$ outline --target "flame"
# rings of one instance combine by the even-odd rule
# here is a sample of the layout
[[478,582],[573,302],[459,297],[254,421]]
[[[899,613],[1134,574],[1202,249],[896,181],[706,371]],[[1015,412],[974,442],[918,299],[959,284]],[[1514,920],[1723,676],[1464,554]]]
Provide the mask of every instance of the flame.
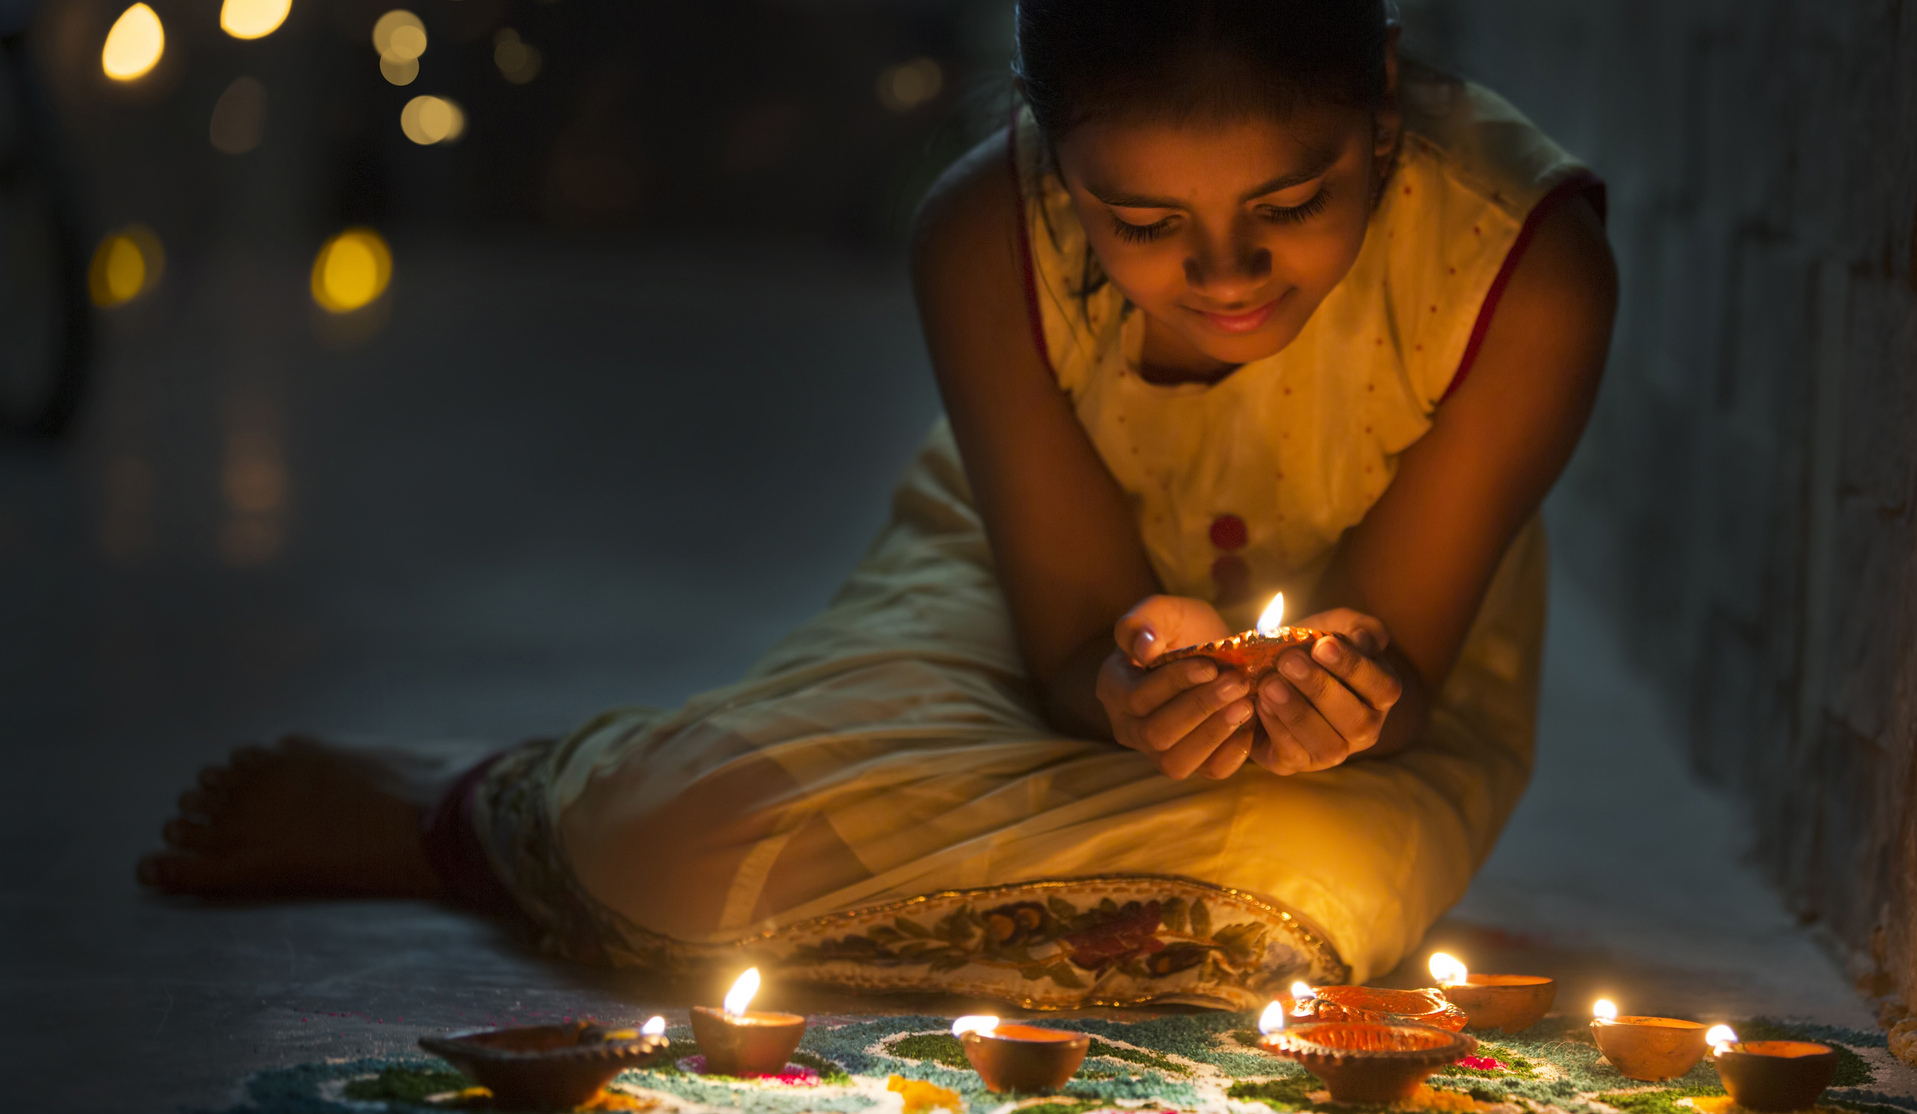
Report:
[[666,1029],[666,1023],[663,1016],[655,1015],[646,1021],[640,1029],[641,1034],[647,1036],[658,1036],[663,1035]]
[[1258,1027],[1261,1034],[1268,1035],[1282,1031],[1285,1027],[1284,1007],[1281,1001],[1273,1000],[1265,1009],[1261,1015],[1258,1023]]
[[743,1016],[761,984],[761,977],[757,968],[753,967],[746,970],[735,982],[724,998],[723,1007],[726,1016],[735,1018]]
[[999,1018],[991,1015],[967,1015],[957,1018],[952,1025],[953,1036],[961,1036],[966,1033],[973,1032],[983,1035],[991,1035],[999,1023]]
[[1273,600],[1261,614],[1256,625],[1257,634],[1268,637],[1276,637],[1283,631],[1284,599],[1282,591],[1274,596]]
[[1446,953],[1439,952],[1432,955],[1427,963],[1431,974],[1441,987],[1464,984],[1468,981],[1468,970],[1462,962]]
[[1739,1042],[1739,1036],[1727,1025],[1719,1024],[1711,1027],[1707,1032],[1706,1037],[1707,1044],[1712,1048],[1713,1054],[1722,1054],[1732,1050],[1731,1046]]
[[1618,1015],[1618,1010],[1615,1004],[1607,999],[1600,999],[1593,1005],[1593,1014],[1598,1019],[1608,1021],[1615,1020]]
[[1316,994],[1314,988],[1301,981],[1295,981],[1290,988],[1290,995],[1293,999],[1304,1000],[1315,998]]
[[164,51],[165,37],[161,20],[147,3],[135,3],[123,12],[111,27],[102,49],[101,64],[105,75],[116,81],[132,81],[149,72],[160,60]]

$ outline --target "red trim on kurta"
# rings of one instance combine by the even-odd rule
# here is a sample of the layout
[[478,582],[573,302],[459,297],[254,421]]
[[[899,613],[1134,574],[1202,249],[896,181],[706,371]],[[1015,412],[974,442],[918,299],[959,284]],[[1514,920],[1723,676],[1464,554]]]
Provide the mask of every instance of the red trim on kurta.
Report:
[[1007,154],[1014,187],[1017,221],[1017,236],[1028,317],[1040,358],[1049,373],[1056,379],[1056,372],[1052,365],[1043,326],[1035,272],[1029,237],[1022,176],[1018,162],[1017,141],[1019,126],[1018,115],[1015,111],[1008,132]]
[[1466,379],[1472,367],[1505,289],[1520,259],[1540,224],[1557,206],[1575,196],[1588,195],[1601,222],[1606,218],[1607,200],[1605,183],[1595,174],[1587,170],[1575,173],[1558,183],[1537,202],[1527,216],[1485,296],[1459,365],[1439,402],[1448,399]]

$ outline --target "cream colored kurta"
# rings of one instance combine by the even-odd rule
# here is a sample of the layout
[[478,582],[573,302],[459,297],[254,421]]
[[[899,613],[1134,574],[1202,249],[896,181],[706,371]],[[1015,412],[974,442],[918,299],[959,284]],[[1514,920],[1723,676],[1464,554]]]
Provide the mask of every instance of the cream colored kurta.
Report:
[[[1144,756],[1101,742],[1058,737],[1040,718],[953,441],[941,422],[896,493],[893,520],[826,612],[787,638],[739,684],[696,697],[678,710],[627,709],[604,714],[559,743],[525,748],[496,766],[480,796],[481,835],[495,868],[558,947],[619,962],[678,965],[751,957],[796,978],[877,989],[949,989],[1046,1006],[1176,1000],[1245,1007],[1292,979],[1362,979],[1390,968],[1464,891],[1522,790],[1530,770],[1547,561],[1535,522],[1509,550],[1421,738],[1401,755],[1283,779],[1253,767],[1223,781],[1165,779]],[[1014,148],[1047,356],[1108,467],[1129,496],[1153,565],[1168,591],[1214,600],[1242,627],[1274,589],[1308,590],[1337,541],[1390,484],[1400,453],[1424,433],[1459,367],[1487,297],[1537,203],[1582,170],[1504,102],[1476,86],[1410,81],[1406,92],[1408,139],[1353,269],[1290,347],[1211,386],[1155,387],[1135,375],[1144,321],[1109,284],[1088,289],[1083,234],[1026,121]]]

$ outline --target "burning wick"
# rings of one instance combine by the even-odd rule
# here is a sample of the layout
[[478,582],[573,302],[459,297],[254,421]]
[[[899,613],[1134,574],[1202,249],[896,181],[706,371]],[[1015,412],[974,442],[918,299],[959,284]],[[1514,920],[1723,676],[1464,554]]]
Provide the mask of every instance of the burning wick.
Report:
[[640,1033],[645,1036],[658,1036],[663,1035],[666,1029],[666,1023],[663,1016],[655,1015],[646,1021],[641,1028]]
[[1432,955],[1428,962],[1429,971],[1440,987],[1446,987],[1468,983],[1468,970],[1462,962],[1446,953],[1439,952]]
[[961,1036],[969,1032],[985,1035],[992,1035],[999,1023],[999,1017],[988,1015],[968,1015],[960,1017],[953,1022],[951,1030],[954,1036]]
[[1605,1021],[1615,1021],[1618,1015],[1618,1010],[1615,1004],[1607,999],[1600,999],[1593,1005],[1593,1014],[1597,1019]]
[[1282,1002],[1274,999],[1265,1009],[1261,1015],[1258,1024],[1259,1031],[1262,1035],[1269,1036],[1284,1030],[1285,1026],[1285,1013]]
[[1732,1046],[1740,1042],[1736,1033],[1727,1025],[1720,1024],[1712,1027],[1706,1032],[1706,1042],[1712,1049],[1713,1055],[1721,1055],[1734,1050]]
[[757,968],[753,967],[746,970],[735,982],[723,999],[723,1012],[729,1018],[743,1018],[751,1001],[761,986],[761,977]]
[[1261,614],[1256,624],[1256,631],[1261,636],[1269,638],[1280,637],[1285,629],[1283,625],[1284,607],[1284,598],[1281,591]]

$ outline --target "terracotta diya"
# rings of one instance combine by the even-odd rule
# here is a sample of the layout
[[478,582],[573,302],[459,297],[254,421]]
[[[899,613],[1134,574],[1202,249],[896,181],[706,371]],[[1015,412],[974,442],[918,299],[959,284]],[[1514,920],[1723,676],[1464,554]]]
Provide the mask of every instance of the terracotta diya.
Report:
[[1386,1104],[1409,1098],[1429,1075],[1471,1053],[1478,1046],[1474,1037],[1425,1025],[1350,1021],[1287,1021],[1281,1003],[1274,1002],[1261,1018],[1262,1047],[1277,1056],[1295,1060],[1325,1083],[1333,1102]]
[[1080,1068],[1089,1050],[1089,1035],[1018,1024],[1003,1024],[994,1016],[966,1016],[955,1020],[952,1030],[988,1090],[995,1093],[1052,1091],[1063,1087]]
[[690,1012],[690,1021],[708,1073],[737,1076],[781,1073],[800,1042],[807,1026],[803,1015],[746,1010],[761,984],[757,967],[742,973],[724,999],[723,1010],[695,1006]]
[[1332,986],[1313,988],[1294,982],[1291,997],[1280,1000],[1290,1019],[1326,1021],[1351,1021],[1400,1024],[1422,1024],[1453,1032],[1463,1030],[1468,1020],[1466,1012],[1451,1002],[1437,989],[1401,990],[1370,987]]
[[1211,659],[1222,669],[1239,671],[1253,682],[1275,669],[1279,655],[1293,647],[1309,648],[1317,639],[1328,636],[1325,631],[1282,626],[1283,596],[1280,592],[1259,618],[1256,628],[1221,640],[1168,651],[1153,661],[1153,667],[1188,658],[1203,657]]
[[1728,1026],[1714,1026],[1707,1035],[1721,1079],[1735,1103],[1750,1110],[1774,1114],[1811,1109],[1834,1078],[1838,1063],[1838,1053],[1830,1046],[1812,1042],[1786,1040],[1741,1042]]
[[1530,1027],[1548,1012],[1555,999],[1556,986],[1553,979],[1535,976],[1472,973],[1458,960],[1442,952],[1433,954],[1429,961],[1429,968],[1445,998],[1466,1012],[1470,1027],[1502,1030],[1507,1033],[1515,1033]]
[[449,1062],[490,1091],[501,1106],[511,1109],[570,1109],[591,1100],[621,1070],[651,1060],[668,1048],[663,1017],[654,1017],[640,1030],[611,1030],[589,1021],[570,1024],[467,1031],[419,1038],[419,1046]]
[[1707,1027],[1701,1023],[1677,1019],[1617,1014],[1615,1005],[1607,1000],[1596,1002],[1591,1029],[1597,1045],[1604,1056],[1625,1077],[1641,1081],[1659,1081],[1683,1075],[1700,1061],[1707,1049]]

